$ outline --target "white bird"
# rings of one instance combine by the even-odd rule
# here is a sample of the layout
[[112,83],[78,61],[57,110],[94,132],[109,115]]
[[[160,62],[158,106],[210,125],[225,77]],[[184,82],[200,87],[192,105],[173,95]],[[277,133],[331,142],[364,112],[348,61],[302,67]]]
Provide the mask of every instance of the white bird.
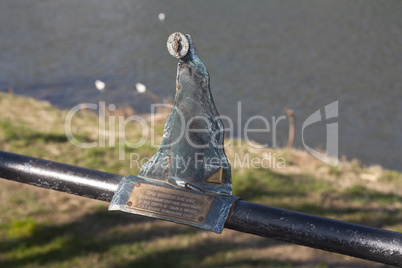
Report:
[[136,83],[136,86],[135,84],[137,92],[141,94],[145,92],[146,92],[146,86],[144,84],[140,83]]
[[160,21],[164,21],[165,19],[165,14],[163,13],[159,13],[158,17]]
[[105,85],[105,83],[99,80],[96,80],[95,83],[96,88],[100,91],[103,91],[105,88],[106,83]]

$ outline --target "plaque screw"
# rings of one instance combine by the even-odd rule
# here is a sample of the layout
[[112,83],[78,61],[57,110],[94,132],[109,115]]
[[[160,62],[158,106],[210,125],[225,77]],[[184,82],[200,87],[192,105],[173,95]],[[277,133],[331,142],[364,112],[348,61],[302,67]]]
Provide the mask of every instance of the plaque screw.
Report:
[[141,183],[137,182],[135,185],[135,187],[140,187],[141,185]]
[[199,221],[200,223],[204,221],[204,217],[200,216],[198,219],[198,223]]
[[173,57],[180,58],[184,57],[188,52],[189,50],[189,41],[185,35],[179,32],[174,32],[176,33],[171,34],[168,39],[167,42],[167,47],[169,52]]
[[132,202],[130,200],[128,203],[127,201],[127,206],[132,206]]

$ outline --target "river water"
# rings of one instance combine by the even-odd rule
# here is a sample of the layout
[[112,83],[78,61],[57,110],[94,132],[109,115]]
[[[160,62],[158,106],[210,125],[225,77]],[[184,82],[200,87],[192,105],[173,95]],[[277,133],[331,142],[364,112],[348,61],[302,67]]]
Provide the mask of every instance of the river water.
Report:
[[[288,107],[294,110],[296,118],[295,146],[302,148],[302,124],[309,115],[335,101],[339,101],[339,115],[331,121],[339,124],[339,156],[344,155],[349,159],[356,158],[366,164],[380,164],[389,168],[401,170],[402,134],[402,1],[359,1],[351,0],[329,1],[205,1],[114,1],[98,0],[76,1],[46,0],[40,1],[9,0],[0,2],[0,91],[26,95],[49,101],[60,108],[70,108],[81,102],[95,102],[102,100],[119,105],[131,104],[137,112],[150,112],[150,104],[157,101],[150,91],[161,99],[174,97],[175,85],[176,60],[167,53],[166,40],[171,32],[179,31],[192,34],[201,59],[211,74],[211,86],[219,112],[232,118],[238,124],[238,102],[241,102],[241,124],[254,115],[263,115],[272,123],[272,116],[278,118],[285,114],[283,108]],[[306,127],[304,134],[305,142],[309,147],[326,149],[326,121]],[[288,122],[282,119],[277,125],[276,144],[282,146],[287,142]],[[255,140],[272,146],[272,132],[249,135]],[[134,93],[137,81],[147,85],[148,93],[140,95]],[[93,86],[96,79],[106,82],[105,92],[101,93]],[[163,22],[157,18],[162,11],[167,16]],[[254,126],[260,127],[262,122],[254,121]]]

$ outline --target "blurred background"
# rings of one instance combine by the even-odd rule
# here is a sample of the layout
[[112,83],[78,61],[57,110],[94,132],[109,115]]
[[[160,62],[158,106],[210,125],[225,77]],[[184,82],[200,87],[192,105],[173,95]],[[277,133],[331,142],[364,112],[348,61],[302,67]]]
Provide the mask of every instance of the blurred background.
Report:
[[[296,122],[294,148],[284,148],[288,140],[288,120],[279,121],[277,128],[277,148],[254,149],[244,145],[225,148],[231,162],[235,156],[264,158],[275,154],[285,160],[286,168],[246,168],[232,165],[233,193],[246,200],[263,204],[395,231],[402,232],[402,179],[400,160],[402,149],[401,127],[402,123],[402,1],[347,0],[331,1],[308,0],[304,1],[109,1],[103,0],[69,1],[54,0],[32,1],[10,0],[0,2],[0,150],[22,154],[122,175],[138,174],[139,166],[130,166],[130,152],[149,158],[158,150],[148,142],[139,149],[126,148],[124,161],[119,160],[119,146],[84,149],[71,145],[64,132],[64,121],[68,110],[78,104],[104,102],[118,106],[113,115],[148,114],[152,103],[171,102],[174,96],[177,60],[169,55],[166,48],[167,36],[176,31],[192,34],[200,57],[210,73],[213,96],[220,114],[229,116],[235,123],[233,136],[239,135],[236,124],[243,126],[250,116],[261,115],[268,119],[285,115],[285,108],[293,109]],[[0,267],[312,267],[386,267],[375,263],[237,232],[225,229],[221,235],[186,226],[142,217],[107,211],[107,203],[9,181],[0,180]],[[339,100],[339,117],[328,122],[339,122],[339,166],[332,167],[314,158],[304,150],[301,138],[302,124],[313,112]],[[98,141],[98,117],[93,113],[82,110],[75,115],[72,127],[76,139],[87,142]],[[304,132],[306,145],[325,150],[326,121],[309,126]],[[127,127],[128,139],[139,141],[143,132],[136,124]],[[256,141],[272,145],[272,132],[249,135]],[[157,140],[161,140],[165,113],[158,120],[155,128]],[[242,109],[237,111],[239,101]]]
[[[315,111],[339,99],[339,156],[345,155],[348,159],[356,158],[366,164],[380,164],[388,168],[401,170],[400,160],[402,141],[400,133],[402,122],[401,104],[402,94],[402,3],[398,1],[258,1],[233,3],[229,1],[123,1],[115,2],[94,0],[84,1],[3,1],[0,6],[0,91],[26,95],[49,101],[58,107],[67,109],[83,102],[96,102],[101,99],[117,105],[128,104],[138,113],[148,113],[155,99],[145,95],[134,95],[135,83],[140,82],[161,99],[174,97],[175,87],[176,60],[169,55],[166,48],[167,37],[174,31],[192,34],[200,56],[211,76],[211,86],[219,113],[228,116],[237,124],[237,103],[242,102],[242,125],[252,116],[257,114],[269,118],[285,115],[283,108],[288,107],[294,110],[296,121],[295,146],[302,148],[301,127],[305,119]],[[311,126],[305,130],[305,141],[310,147],[325,149],[326,121]],[[288,122],[283,120],[278,123],[277,145],[282,146],[287,142]],[[272,132],[250,134],[252,139],[272,146]],[[95,79],[107,84],[104,93],[98,92],[94,86]],[[263,127],[256,122],[253,127]]]

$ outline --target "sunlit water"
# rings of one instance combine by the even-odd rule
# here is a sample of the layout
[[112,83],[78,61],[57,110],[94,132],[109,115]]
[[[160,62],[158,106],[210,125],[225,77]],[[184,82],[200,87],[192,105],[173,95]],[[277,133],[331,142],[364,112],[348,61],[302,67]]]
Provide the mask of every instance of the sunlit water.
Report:
[[[339,123],[339,154],[358,159],[367,164],[381,164],[387,167],[401,170],[400,160],[402,149],[402,109],[402,1],[238,1],[106,1],[20,1],[10,0],[0,2],[0,90],[6,92],[12,88],[13,92],[49,101],[56,106],[68,108],[82,102],[95,102],[102,100],[119,105],[131,104],[137,112],[150,112],[150,104],[156,100],[147,94],[135,94],[135,84],[139,82],[147,86],[147,90],[162,98],[174,97],[175,85],[176,60],[169,55],[166,49],[166,40],[170,33],[177,31],[192,34],[200,56],[211,76],[211,86],[218,109],[221,114],[230,116],[238,124],[237,102],[241,101],[242,125],[253,115],[261,115],[269,119],[283,115],[285,106],[294,109],[296,117],[296,147],[302,147],[301,126],[309,115],[335,101],[339,100],[339,117],[330,121]],[[305,142],[312,147],[325,148],[326,123],[318,123],[305,129]],[[277,144],[283,146],[287,141],[288,122],[283,120],[278,123]],[[251,135],[254,140],[272,145],[272,132]],[[97,79],[107,84],[103,93],[97,90],[94,83]],[[162,11],[166,16],[162,22],[157,17]]]

